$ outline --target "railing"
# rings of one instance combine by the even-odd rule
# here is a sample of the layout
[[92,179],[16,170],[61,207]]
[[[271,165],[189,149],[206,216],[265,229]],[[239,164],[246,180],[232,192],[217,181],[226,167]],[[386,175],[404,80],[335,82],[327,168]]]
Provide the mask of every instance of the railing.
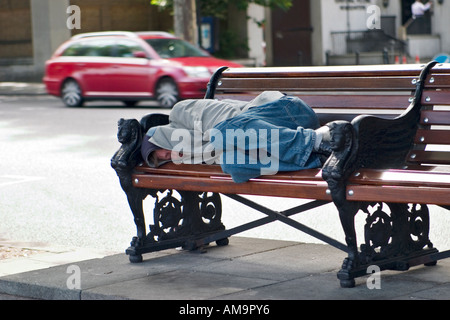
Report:
[[403,27],[406,29],[407,34],[415,35],[418,34],[432,34],[431,19],[430,14],[425,14],[427,15],[421,16],[413,17],[408,20]]
[[406,54],[407,46],[405,42],[388,35],[381,30],[364,30],[366,31],[335,32],[331,32],[331,37],[333,49],[331,53],[337,55],[352,54],[366,52],[386,52],[384,51],[396,52],[401,55]]
[[1,67],[19,65],[33,65],[34,61],[33,57],[19,57],[15,58],[0,58],[0,65]]

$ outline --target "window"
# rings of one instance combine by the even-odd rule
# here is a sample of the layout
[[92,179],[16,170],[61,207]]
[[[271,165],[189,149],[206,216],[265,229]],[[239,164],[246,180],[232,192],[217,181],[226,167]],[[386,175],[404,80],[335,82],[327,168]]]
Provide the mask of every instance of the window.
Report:
[[185,41],[177,39],[167,39],[159,38],[157,39],[148,39],[146,40],[153,48],[158,54],[162,58],[169,58],[192,57],[205,57],[209,55],[203,51],[199,48]]
[[119,57],[133,57],[133,53],[138,52],[145,52],[145,51],[140,45],[133,41],[120,39],[116,42],[115,53],[114,51],[114,56]]
[[114,42],[110,39],[102,40],[95,39],[97,40],[91,40],[78,42],[68,47],[61,56],[91,56],[104,57],[108,57],[112,56],[112,51]]

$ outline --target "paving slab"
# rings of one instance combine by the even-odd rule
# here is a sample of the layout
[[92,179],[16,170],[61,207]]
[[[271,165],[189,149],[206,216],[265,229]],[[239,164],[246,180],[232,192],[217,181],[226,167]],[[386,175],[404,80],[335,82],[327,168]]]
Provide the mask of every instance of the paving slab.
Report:
[[370,276],[357,278],[355,288],[345,289],[340,287],[336,274],[345,255],[343,252],[327,245],[238,237],[231,237],[229,246],[219,247],[212,245],[203,253],[173,249],[144,255],[144,262],[135,264],[130,263],[127,256],[123,253],[81,261],[75,261],[46,268],[0,277],[0,299],[15,297],[30,299],[55,300],[133,300],[211,301],[298,300],[444,300],[450,299],[450,260],[439,261],[437,266],[431,267],[417,266],[406,272],[385,271],[380,274],[380,289],[370,289],[367,284]]
[[0,260],[0,277],[34,270],[43,269],[68,263],[105,257],[105,256],[113,254],[113,252],[88,248],[71,247],[41,243],[7,241],[0,238],[0,248],[9,248],[14,249],[15,253],[17,250],[30,253],[23,255]]
[[32,96],[37,95],[45,95],[47,94],[44,83],[37,83],[15,82],[0,82],[0,95],[12,95],[10,96],[19,95],[28,95]]

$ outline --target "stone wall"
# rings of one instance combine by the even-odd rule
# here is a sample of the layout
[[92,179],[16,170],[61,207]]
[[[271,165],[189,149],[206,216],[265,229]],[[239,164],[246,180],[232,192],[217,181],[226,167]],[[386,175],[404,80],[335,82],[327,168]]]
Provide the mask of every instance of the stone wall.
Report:
[[119,30],[124,31],[165,31],[173,29],[173,20],[169,13],[160,11],[158,7],[150,5],[150,0],[100,0],[96,1],[88,0],[71,0],[69,4],[79,6],[81,10],[81,29],[73,29],[71,34],[86,32]]
[[22,62],[27,60],[22,58],[29,58],[33,57],[32,38],[30,0],[0,0],[0,59],[7,59],[20,58]]
[[[0,81],[41,81],[45,62],[59,45],[73,35],[78,33],[115,30],[128,31],[168,31],[173,29],[173,19],[169,12],[160,11],[158,7],[150,5],[150,0],[16,0],[0,0]],[[81,13],[81,29],[68,29],[66,22],[70,15],[66,12],[68,5],[76,5],[80,7]]]

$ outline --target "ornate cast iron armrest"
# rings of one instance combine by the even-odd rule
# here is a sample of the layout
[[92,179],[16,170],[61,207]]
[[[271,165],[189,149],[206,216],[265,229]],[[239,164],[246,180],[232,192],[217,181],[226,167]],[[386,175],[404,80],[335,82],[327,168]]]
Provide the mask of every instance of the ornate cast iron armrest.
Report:
[[371,116],[359,116],[351,122],[343,121],[335,121],[328,124],[331,134],[331,144],[333,151],[322,170],[322,176],[327,183],[333,202],[338,210],[346,241],[349,255],[344,262],[343,269],[350,270],[359,265],[358,251],[354,221],[355,214],[367,204],[354,201],[348,201],[346,193],[347,180],[357,168],[392,168],[402,166],[407,154],[411,147],[417,129],[418,117],[421,107],[415,104],[406,114],[394,119],[387,119]]
[[168,116],[167,114],[150,114],[143,117],[140,122],[135,119],[120,119],[118,122],[118,131],[117,135],[118,141],[122,144],[111,159],[111,166],[116,170],[131,170],[138,164],[143,161],[140,151],[142,140],[145,136],[145,133],[152,127],[169,123]]
[[[361,115],[352,120],[353,132],[347,132],[349,129],[344,126],[342,122],[333,122],[341,124],[335,129],[336,135],[353,135],[352,142],[346,142],[346,146],[334,144],[335,149],[340,151],[334,154],[334,159],[330,159],[327,170],[331,170],[334,175],[338,174],[336,170],[331,168],[339,162],[340,164],[339,170],[345,170],[339,174],[345,179],[357,168],[394,168],[403,166],[407,155],[413,144],[414,137],[417,130],[422,106],[421,100],[426,78],[430,70],[434,67],[437,62],[433,61],[426,65],[422,71],[416,84],[416,88],[414,97],[409,106],[404,113],[393,119],[389,119],[370,115]],[[351,157],[346,160],[342,158],[344,153]],[[344,152],[343,148],[352,148]]]
[[207,90],[205,94],[204,99],[214,99],[216,88],[222,74],[228,67],[224,66],[218,68],[211,77],[207,85]]
[[118,131],[117,136],[118,140],[122,145],[116,152],[113,156],[111,160],[111,165],[116,171],[121,170],[131,170],[140,160],[140,149],[142,141],[142,130],[140,124],[137,120],[133,119],[120,119],[118,122]]
[[147,130],[151,127],[168,123],[168,116],[160,114],[151,114],[144,117],[140,122],[134,119],[120,119],[118,123],[118,141],[122,144],[113,156],[111,160],[111,165],[116,172],[119,178],[120,184],[127,197],[129,205],[134,217],[134,221],[137,228],[137,235],[132,242],[132,246],[137,247],[142,246],[146,235],[146,231],[144,215],[142,205],[142,200],[149,194],[155,194],[154,190],[135,188],[132,183],[132,174],[135,166],[143,161],[141,154],[141,144]]
[[415,135],[417,131],[422,107],[421,100],[426,78],[430,70],[434,67],[437,62],[433,61],[425,66],[422,71],[416,84],[415,94],[408,108],[399,116],[393,119],[389,119],[366,115],[362,115],[355,118],[352,122],[355,132],[355,139],[358,149],[356,159],[356,166],[358,167],[383,169],[388,168],[395,168],[402,167],[405,163],[407,154],[412,147]]
[[350,123],[346,121],[335,121],[328,124],[331,130],[333,152],[324,166],[323,173],[325,180],[346,180],[356,168],[394,168],[403,166],[407,155],[413,144],[414,137],[417,130],[422,106],[421,99],[426,77],[431,69],[438,62],[432,61],[424,67],[417,82],[414,98],[404,113],[393,119],[389,119],[370,115],[359,115]]

